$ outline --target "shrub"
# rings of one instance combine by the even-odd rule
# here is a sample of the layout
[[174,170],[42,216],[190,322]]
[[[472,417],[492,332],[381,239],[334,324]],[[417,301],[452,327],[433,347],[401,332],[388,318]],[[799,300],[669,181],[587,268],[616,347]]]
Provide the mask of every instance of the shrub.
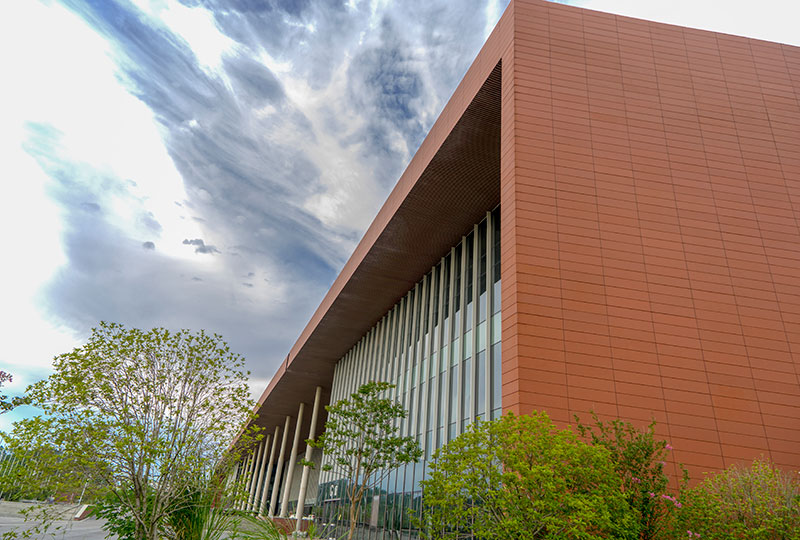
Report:
[[431,465],[430,479],[423,481],[425,506],[420,524],[423,535],[427,539],[462,538],[466,534],[488,540],[563,538],[590,540],[605,538],[637,538],[638,532],[637,521],[625,499],[607,449],[581,442],[571,430],[558,430],[544,413],[536,412],[529,416],[507,415],[495,421],[476,424],[437,452]]
[[705,540],[800,540],[800,482],[777,468],[769,460],[756,460],[748,467],[734,466],[707,479],[682,495],[683,507],[676,520],[674,538],[701,538]]
[[[655,421],[651,422],[646,429],[638,429],[630,423],[617,419],[605,422],[599,420],[596,414],[592,413],[593,425],[584,425],[576,414],[575,418],[578,432],[593,445],[603,447],[608,450],[615,469],[620,478],[623,492],[628,503],[638,517],[641,540],[652,540],[659,537],[668,527],[673,514],[682,507],[682,502],[668,491],[669,478],[664,470],[665,462],[672,447],[665,441],[658,439],[655,434]],[[688,483],[688,474],[685,468],[681,465],[683,472],[682,487]]]

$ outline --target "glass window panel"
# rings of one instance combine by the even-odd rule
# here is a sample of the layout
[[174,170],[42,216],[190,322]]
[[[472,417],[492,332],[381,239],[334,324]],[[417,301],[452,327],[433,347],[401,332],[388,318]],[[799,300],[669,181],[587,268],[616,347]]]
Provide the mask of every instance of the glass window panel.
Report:
[[499,343],[501,340],[501,331],[502,327],[501,314],[500,312],[493,314],[491,322],[492,326],[491,333],[491,340],[492,344]]
[[462,391],[463,389],[463,397],[462,401],[463,411],[463,419],[467,419],[471,416],[472,406],[471,396],[472,394],[471,367],[470,369],[471,360],[468,358],[464,360],[463,366],[464,374]]
[[496,313],[500,311],[501,303],[501,240],[500,217],[500,210],[498,206],[492,213],[493,227],[493,247],[492,251],[493,265],[493,298],[492,313]]
[[439,385],[436,383],[435,376],[430,378],[428,384],[428,395],[423,398],[427,401],[426,426],[427,429],[432,429],[435,425],[437,410],[436,391]]
[[491,350],[492,354],[492,409],[500,409],[502,406],[502,372],[501,349],[501,343],[494,343]]
[[461,256],[462,245],[460,244],[456,247],[455,254],[454,283],[454,311],[457,312],[460,310],[461,304]]
[[474,249],[473,242],[473,233],[470,233],[466,239],[466,265],[465,269],[466,291],[466,303],[468,307],[473,302],[473,274],[474,260],[473,253]]
[[426,436],[425,453],[424,460],[430,460],[433,449],[434,449],[433,444],[433,431],[428,429]]
[[482,415],[485,411],[486,389],[486,377],[485,366],[486,356],[485,351],[480,351],[476,357],[476,389],[475,393],[476,401],[476,411],[478,415]]
[[427,415],[427,410],[426,385],[426,381],[421,382],[419,391],[420,393],[420,408],[419,415],[417,415],[419,421],[415,432],[420,435],[424,427],[424,420]]
[[477,261],[478,267],[478,320],[483,322],[486,318],[487,282],[487,276],[486,272],[487,264],[487,251],[486,232],[487,222],[485,221],[479,226],[478,243],[478,257]]
[[450,300],[449,296],[450,278],[450,273],[451,261],[449,253],[445,259],[443,267],[444,276],[443,277],[443,303],[442,307],[443,313],[443,319],[446,320],[449,315]]
[[[415,391],[413,386],[409,393],[409,400],[406,409],[408,412],[408,416],[407,418],[408,422],[408,426],[414,426],[413,420],[415,419],[414,410],[415,410],[414,393]],[[416,434],[416,432],[409,429],[409,434]]]
[[458,395],[459,373],[459,366],[457,364],[451,368],[450,377],[450,421],[457,421],[458,401],[457,402]]
[[428,309],[431,292],[431,273],[428,276],[428,286],[424,288],[423,300],[420,306],[420,328],[419,335],[423,335],[427,333],[429,328],[428,323],[429,316]]
[[[406,404],[409,415],[402,423],[403,433],[418,436],[425,434],[424,450],[426,459],[448,439],[452,439],[472,418],[498,417],[502,411],[500,342],[501,338],[500,235],[499,208],[495,208],[490,219],[481,223],[466,236],[465,240],[448,253],[402,301],[390,311],[390,323],[382,322],[380,329],[389,336],[377,341],[376,326],[359,341],[359,353],[351,352],[348,372],[352,381],[359,373],[365,377],[381,376],[397,381],[396,397]],[[396,530],[401,525],[409,531],[408,510],[420,511],[419,483],[428,472],[423,462],[392,474],[373,494],[380,494],[379,527],[364,538],[384,537],[383,528]],[[373,501],[369,493],[360,511],[364,520],[369,520],[369,506]],[[489,310],[490,322],[486,322],[488,297],[493,299]],[[478,322],[477,335],[472,334],[473,319]],[[322,483],[327,481],[339,485],[339,480],[321,478]],[[356,389],[348,382],[345,394]],[[444,376],[450,365],[449,378]],[[488,375],[486,361],[491,363]]]
[[445,416],[445,409],[447,401],[447,397],[446,378],[442,375],[440,375],[439,380],[439,400],[438,423],[438,427],[443,427],[446,421]]
[[439,305],[439,294],[441,275],[441,266],[437,266],[433,274],[434,278],[434,288],[432,292],[433,315],[433,319],[432,324],[435,328],[438,323],[440,306]]

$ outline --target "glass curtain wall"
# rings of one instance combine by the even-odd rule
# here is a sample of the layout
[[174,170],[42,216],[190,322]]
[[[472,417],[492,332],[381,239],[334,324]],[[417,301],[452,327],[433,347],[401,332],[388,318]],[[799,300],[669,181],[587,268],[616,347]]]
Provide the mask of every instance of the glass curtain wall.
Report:
[[[499,208],[491,212],[453,247],[335,366],[331,403],[348,396],[367,381],[388,381],[396,385],[389,395],[403,404],[409,414],[399,425],[402,435],[415,435],[425,453],[421,462],[394,470],[377,489],[365,496],[357,535],[364,540],[417,537],[408,513],[419,513],[421,506],[421,481],[428,476],[427,466],[433,452],[458,435],[471,423],[483,419],[500,417],[501,411],[500,231]],[[323,523],[336,523],[342,532],[347,524],[348,509],[344,480],[335,477],[333,472],[322,472],[315,516]]]

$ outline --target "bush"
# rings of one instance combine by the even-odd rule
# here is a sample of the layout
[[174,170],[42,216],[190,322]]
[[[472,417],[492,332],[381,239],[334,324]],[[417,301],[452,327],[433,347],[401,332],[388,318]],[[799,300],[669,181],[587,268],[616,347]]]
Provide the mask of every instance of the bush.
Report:
[[536,412],[529,416],[507,415],[495,421],[476,424],[437,452],[431,465],[430,479],[423,481],[424,509],[420,527],[424,537],[429,539],[462,538],[466,533],[486,540],[564,538],[590,540],[605,538],[638,538],[638,526],[636,518],[625,499],[608,450],[601,446],[592,446],[580,441],[571,430],[558,430],[544,413]]
[[747,468],[735,466],[708,478],[697,486],[684,492],[682,496],[683,507],[676,520],[674,538],[701,538],[705,540],[800,540],[800,484],[796,478],[792,478],[767,460],[756,460]]
[[[643,430],[619,419],[603,422],[593,413],[593,425],[584,425],[576,414],[575,418],[578,432],[594,446],[601,446],[607,449],[620,480],[626,500],[638,517],[641,540],[652,540],[661,537],[661,533],[667,529],[674,513],[681,508],[682,503],[668,491],[669,478],[664,470],[665,462],[672,447],[665,441],[655,438],[655,420]],[[682,487],[688,483],[688,471],[681,465],[683,472]]]

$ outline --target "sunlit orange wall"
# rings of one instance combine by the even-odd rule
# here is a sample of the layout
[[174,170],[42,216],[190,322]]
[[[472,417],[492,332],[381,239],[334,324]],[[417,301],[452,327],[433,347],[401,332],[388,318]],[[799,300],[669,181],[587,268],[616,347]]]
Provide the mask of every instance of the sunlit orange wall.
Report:
[[694,475],[765,454],[784,467],[800,468],[800,146],[800,48],[629,19],[536,0],[513,0],[504,22],[513,35],[502,55],[502,147],[503,408],[517,412],[544,409],[559,423],[591,411],[644,423],[654,416],[660,433],[675,447],[674,458],[686,464]]

